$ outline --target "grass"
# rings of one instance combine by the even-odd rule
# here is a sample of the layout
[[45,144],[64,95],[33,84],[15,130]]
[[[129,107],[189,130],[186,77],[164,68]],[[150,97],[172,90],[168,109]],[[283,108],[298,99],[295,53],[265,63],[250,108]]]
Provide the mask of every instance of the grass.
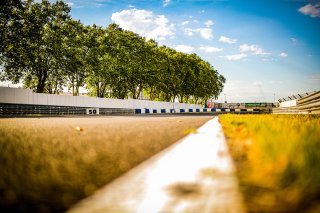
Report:
[[95,191],[151,156],[165,148],[185,135],[185,130],[197,128],[211,117],[200,117],[196,118],[184,116],[184,117],[159,117],[153,118],[141,117],[122,117],[112,118],[108,117],[82,118],[34,118],[0,119],[0,212],[63,212],[79,200],[90,195]]
[[243,193],[245,203],[249,212],[320,212],[320,115],[221,115],[219,119],[223,127],[232,156],[235,162],[240,183],[240,188]]

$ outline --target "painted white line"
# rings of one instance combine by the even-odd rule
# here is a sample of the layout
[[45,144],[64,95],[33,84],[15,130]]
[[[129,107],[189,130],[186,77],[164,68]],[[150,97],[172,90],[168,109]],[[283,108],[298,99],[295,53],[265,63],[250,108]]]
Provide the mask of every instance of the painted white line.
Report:
[[146,161],[106,186],[90,197],[77,204],[77,205],[68,211],[72,213],[93,212],[133,212],[142,213],[165,212],[200,212],[204,213],[219,212],[235,212],[240,213],[245,212],[244,209],[241,196],[238,189],[238,184],[233,163],[228,151],[222,129],[216,117],[199,128],[196,134],[191,134],[172,146]]

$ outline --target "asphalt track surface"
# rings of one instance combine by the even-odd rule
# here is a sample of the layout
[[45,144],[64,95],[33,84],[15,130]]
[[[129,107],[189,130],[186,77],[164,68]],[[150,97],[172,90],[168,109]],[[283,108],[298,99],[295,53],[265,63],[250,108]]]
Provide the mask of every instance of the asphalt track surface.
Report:
[[152,157],[96,192],[94,195],[80,202],[68,211],[68,213],[84,213],[89,212],[96,213],[111,212],[132,213],[136,212],[141,213],[151,213],[156,212],[161,213],[174,212],[178,213],[195,212],[209,213],[213,212],[222,213],[241,213],[245,212],[240,193],[238,189],[238,183],[235,174],[235,168],[226,144],[221,125],[217,117],[207,122],[191,134],[190,134],[156,155]]
[[[82,116],[38,117],[0,118],[0,144],[4,150],[0,150],[0,154],[7,166],[3,169],[9,170],[18,167],[17,171],[13,174],[7,172],[5,177],[11,183],[4,188],[10,188],[12,184],[18,184],[16,193],[18,197],[17,204],[21,204],[23,208],[31,208],[29,204],[36,202],[49,190],[59,187],[63,192],[65,184],[69,187],[65,190],[75,191],[75,199],[83,196],[82,188],[72,189],[74,185],[78,187],[87,184],[87,175],[91,182],[91,174],[87,174],[83,168],[90,170],[90,166],[100,167],[101,174],[91,173],[98,176],[98,187],[106,183],[127,170],[169,146],[201,126],[213,117],[207,115],[201,116],[173,115],[137,115],[135,116]],[[49,209],[53,208],[62,209],[61,202],[65,203],[59,191],[49,191],[52,195],[47,203],[43,204]],[[36,198],[20,203],[20,195],[29,197],[29,192]],[[105,165],[105,161],[94,161],[101,157],[109,162],[112,156],[120,160]],[[62,179],[60,174],[55,167],[63,169],[65,175],[70,173],[72,177]],[[86,176],[77,178],[78,185],[73,184],[75,176],[80,174]],[[96,155],[90,158],[92,149],[100,149],[95,151]],[[68,205],[76,200],[65,200]],[[37,172],[30,172],[29,168],[36,169]],[[104,153],[111,156],[107,157],[100,156]],[[91,160],[97,164],[91,165]],[[109,173],[116,170],[111,176]],[[126,153],[121,158],[121,153]],[[34,185],[35,179],[38,184]]]
[[[1,118],[0,119],[0,127],[3,134],[17,133],[29,140],[39,140],[43,139],[47,140],[86,141],[107,141],[111,143],[125,140],[130,141],[139,141],[144,140],[152,142],[160,142],[164,140],[174,142],[196,129],[214,116],[210,115],[200,115],[196,116],[186,115],[139,115],[135,116],[83,116],[37,117]],[[81,131],[81,136],[77,133]]]

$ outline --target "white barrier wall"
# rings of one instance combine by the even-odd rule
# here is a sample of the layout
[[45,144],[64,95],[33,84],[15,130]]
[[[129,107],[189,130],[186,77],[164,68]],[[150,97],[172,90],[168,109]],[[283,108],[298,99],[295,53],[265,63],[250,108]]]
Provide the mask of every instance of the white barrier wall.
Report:
[[280,103],[280,107],[292,107],[297,106],[297,100],[295,99],[293,100],[282,102]]
[[143,100],[127,99],[116,99],[102,98],[79,96],[73,96],[59,95],[49,94],[33,93],[30,89],[14,88],[4,87],[0,87],[0,103],[20,104],[41,105],[69,106],[85,107],[96,108],[117,108],[140,109],[154,109],[158,110],[165,109],[167,110],[174,109],[178,111],[180,109],[196,109],[203,108],[203,105],[177,103],[154,101]]

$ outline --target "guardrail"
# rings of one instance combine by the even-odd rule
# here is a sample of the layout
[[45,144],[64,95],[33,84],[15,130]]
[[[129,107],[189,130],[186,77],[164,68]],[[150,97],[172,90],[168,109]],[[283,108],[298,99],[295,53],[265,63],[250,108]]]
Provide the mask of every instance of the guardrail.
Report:
[[293,106],[289,107],[283,107],[273,108],[272,110],[272,114],[309,114],[305,111],[299,110],[300,109],[296,106],[291,107]]
[[302,111],[306,111],[307,113],[314,114],[320,114],[320,91],[318,91],[302,98],[297,101],[298,105],[298,109]]

